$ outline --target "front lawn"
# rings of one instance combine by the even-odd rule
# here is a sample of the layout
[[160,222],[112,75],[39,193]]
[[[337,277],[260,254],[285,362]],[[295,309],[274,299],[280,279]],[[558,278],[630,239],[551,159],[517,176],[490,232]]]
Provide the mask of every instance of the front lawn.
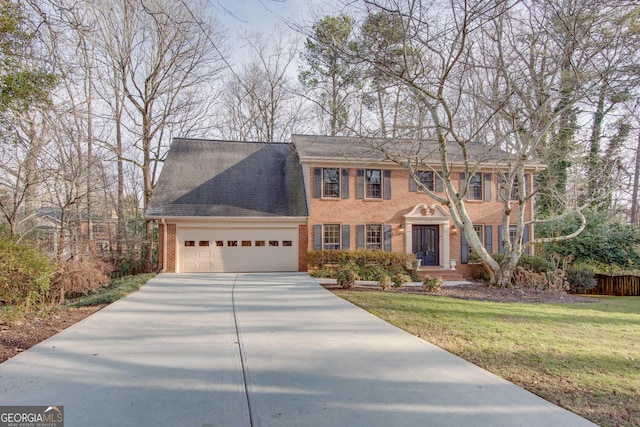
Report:
[[553,303],[502,303],[466,300],[445,297],[377,292],[355,292],[339,291],[338,295],[395,325],[529,390],[602,426],[640,426],[640,310],[640,297],[598,297],[598,302],[565,304]]

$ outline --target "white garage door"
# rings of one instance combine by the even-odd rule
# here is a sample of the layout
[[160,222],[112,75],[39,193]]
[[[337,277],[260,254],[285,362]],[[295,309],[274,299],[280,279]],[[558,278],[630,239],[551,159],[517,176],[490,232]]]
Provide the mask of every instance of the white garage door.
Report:
[[204,228],[179,228],[177,233],[178,243],[178,258],[179,272],[257,272],[280,271],[298,271],[298,232],[297,227],[267,229],[255,228],[220,229]]

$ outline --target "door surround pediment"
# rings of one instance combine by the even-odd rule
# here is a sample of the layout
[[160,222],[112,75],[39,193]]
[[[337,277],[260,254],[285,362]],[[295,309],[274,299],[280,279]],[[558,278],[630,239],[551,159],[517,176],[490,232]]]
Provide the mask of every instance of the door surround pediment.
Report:
[[424,223],[428,221],[432,223],[440,223],[449,222],[451,216],[438,204],[434,204],[428,205],[424,203],[420,203],[414,207],[411,211],[404,215],[405,221],[406,222],[418,223],[416,222]]

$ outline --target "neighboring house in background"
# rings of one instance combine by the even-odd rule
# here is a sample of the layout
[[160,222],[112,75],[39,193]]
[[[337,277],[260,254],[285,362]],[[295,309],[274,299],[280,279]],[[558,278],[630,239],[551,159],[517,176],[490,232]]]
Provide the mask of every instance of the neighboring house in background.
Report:
[[[160,222],[160,268],[170,272],[220,271],[306,271],[306,250],[367,249],[414,253],[425,267],[447,270],[455,263],[459,272],[468,274],[469,249],[465,238],[454,226],[447,208],[420,191],[405,168],[387,159],[382,152],[356,138],[294,135],[291,144],[214,141],[179,139],[174,141],[147,211],[147,217]],[[500,198],[500,166],[505,167],[508,158],[503,152],[486,159],[486,166],[474,175],[466,204],[481,241],[490,252],[499,252],[503,203]],[[432,155],[420,154],[429,163],[418,174],[422,183],[437,193],[443,193],[443,184],[437,176],[439,160],[436,149]],[[452,149],[450,156],[455,176],[464,181],[463,160]],[[532,192],[532,176],[542,165],[532,164],[526,171],[527,191]],[[406,140],[389,146],[396,151],[410,146]],[[469,154],[480,156],[484,147],[479,143]],[[526,214],[526,221],[533,219],[534,208],[532,203]],[[372,140],[373,145],[392,144],[387,140]],[[527,228],[524,239],[532,237],[533,229]]]
[[[71,257],[73,245],[85,245],[89,237],[88,228],[90,224],[92,229],[91,240],[94,253],[104,258],[109,258],[115,241],[117,222],[117,217],[113,211],[110,216],[101,215],[95,216],[90,222],[86,214],[82,214],[80,220],[69,216],[74,214],[67,213],[64,237],[60,237],[62,212],[60,208],[50,207],[44,207],[38,209],[34,217],[31,234],[39,241],[40,247],[52,257],[60,255],[63,260]],[[62,245],[61,254],[58,250]]]

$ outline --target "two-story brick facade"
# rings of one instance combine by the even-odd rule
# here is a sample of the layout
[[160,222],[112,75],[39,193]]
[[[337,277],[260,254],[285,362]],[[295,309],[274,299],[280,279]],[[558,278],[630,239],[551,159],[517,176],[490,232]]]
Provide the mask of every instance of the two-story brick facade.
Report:
[[[454,263],[460,272],[465,273],[470,252],[463,234],[455,227],[447,207],[419,190],[407,169],[389,159],[381,149],[356,138],[293,135],[291,144],[254,143],[219,141],[177,140],[180,149],[172,148],[146,216],[161,222],[161,267],[167,271],[305,271],[307,250],[368,249],[413,253],[422,260],[422,265],[449,269]],[[507,165],[504,153],[496,153],[471,176],[465,203],[479,237],[490,252],[499,252],[502,246],[500,241],[504,192],[500,184],[501,174]],[[422,157],[417,170],[421,183],[442,197],[446,197],[445,186],[439,176],[439,159],[435,152]],[[455,190],[465,181],[464,162],[457,163],[454,151],[451,155],[451,175]],[[529,194],[533,191],[531,176],[542,166],[533,164],[527,168],[526,180]],[[206,259],[199,267],[185,261],[186,256]],[[533,203],[524,216],[527,222],[533,218]],[[534,229],[527,227],[525,239],[531,238]],[[410,147],[394,145],[394,149]],[[176,168],[186,170],[176,174]]]
[[[301,136],[294,135],[293,140],[301,161],[309,205],[309,249],[377,249],[416,254],[424,266],[438,266],[446,270],[455,263],[459,271],[466,273],[469,251],[465,238],[455,226],[447,207],[425,194],[411,177],[408,169],[387,159],[383,152],[375,150],[354,138]],[[500,184],[501,171],[508,165],[500,163],[499,154],[474,174],[465,203],[481,241],[490,252],[501,251],[500,239],[503,207]],[[421,164],[418,174],[422,183],[437,194],[445,197],[445,187],[439,177],[439,158],[434,152],[430,162]],[[460,189],[460,181],[464,181],[464,164],[453,165],[451,177],[455,188]],[[531,175],[542,166],[532,164],[525,175],[529,194],[533,189]],[[526,213],[525,220],[530,221],[533,217],[533,202]],[[524,237],[527,241],[534,230],[528,226]]]

